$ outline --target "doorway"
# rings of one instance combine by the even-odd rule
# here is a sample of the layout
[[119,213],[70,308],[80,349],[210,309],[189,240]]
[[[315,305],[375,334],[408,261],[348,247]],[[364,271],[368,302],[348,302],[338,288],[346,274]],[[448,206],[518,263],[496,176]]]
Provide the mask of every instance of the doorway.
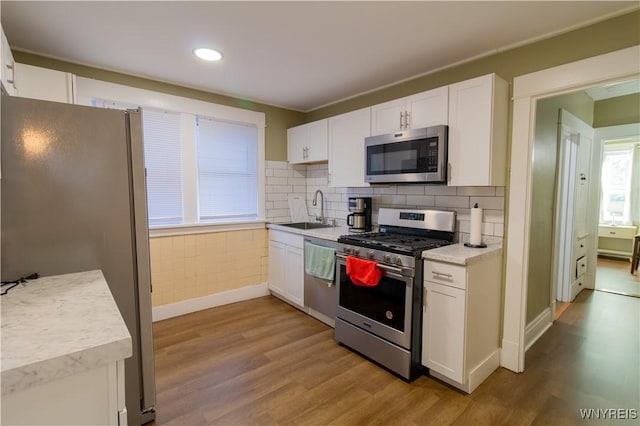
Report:
[[504,310],[504,322],[501,361],[501,365],[513,371],[520,372],[524,370],[525,338],[527,295],[529,268],[529,251],[532,199],[532,183],[533,131],[535,124],[535,109],[537,100],[590,87],[636,78],[640,75],[640,45],[514,78],[513,97],[513,125],[511,151],[509,200],[508,205],[508,229],[506,241],[506,264]]

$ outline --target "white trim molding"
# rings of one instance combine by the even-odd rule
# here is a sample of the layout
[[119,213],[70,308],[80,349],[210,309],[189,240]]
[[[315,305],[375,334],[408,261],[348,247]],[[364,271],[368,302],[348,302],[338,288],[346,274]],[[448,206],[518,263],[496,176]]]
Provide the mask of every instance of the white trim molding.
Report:
[[528,324],[527,325],[525,331],[525,351],[529,349],[553,324],[553,311],[551,307],[547,307],[544,311],[540,313],[537,317]]
[[267,287],[267,283],[248,286],[219,293],[213,294],[198,298],[190,299],[171,304],[158,306],[152,308],[152,321],[154,322],[187,314],[219,306],[269,295],[270,293]]
[[516,372],[524,371],[526,304],[527,306],[527,287],[532,179],[531,180],[532,143],[534,134],[536,103],[539,99],[580,90],[598,85],[640,77],[640,45],[627,48],[514,78],[513,87],[514,98],[510,169],[508,216],[506,246],[506,263],[504,309],[504,322],[501,361],[501,365]]

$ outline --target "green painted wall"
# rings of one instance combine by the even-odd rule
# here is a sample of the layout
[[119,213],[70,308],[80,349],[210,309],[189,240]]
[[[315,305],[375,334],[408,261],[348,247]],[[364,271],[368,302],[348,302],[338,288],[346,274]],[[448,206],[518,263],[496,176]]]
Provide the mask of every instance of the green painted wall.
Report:
[[594,113],[594,128],[628,124],[636,123],[640,122],[640,93],[628,95],[595,102]]
[[529,246],[529,265],[527,295],[527,307],[526,320],[527,324],[550,306],[550,294],[552,287],[553,249],[555,232],[554,230],[558,148],[557,134],[559,111],[562,107],[591,126],[593,119],[594,101],[584,92],[571,93],[537,101],[532,173],[531,228]]
[[73,73],[78,76],[100,80],[194,99],[261,112],[265,113],[266,120],[265,139],[265,160],[286,160],[287,155],[286,132],[287,128],[304,123],[305,115],[304,113],[213,93],[148,79],[76,64],[48,58],[19,51],[13,51],[15,61],[21,63]]

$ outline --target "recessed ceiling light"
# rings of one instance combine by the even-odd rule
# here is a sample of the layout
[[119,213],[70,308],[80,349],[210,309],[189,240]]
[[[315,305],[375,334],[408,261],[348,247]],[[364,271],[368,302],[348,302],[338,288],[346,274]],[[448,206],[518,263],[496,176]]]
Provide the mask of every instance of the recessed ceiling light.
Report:
[[223,54],[219,52],[219,51],[207,48],[196,48],[198,49],[194,49],[194,54],[201,59],[208,61],[217,61],[221,59]]

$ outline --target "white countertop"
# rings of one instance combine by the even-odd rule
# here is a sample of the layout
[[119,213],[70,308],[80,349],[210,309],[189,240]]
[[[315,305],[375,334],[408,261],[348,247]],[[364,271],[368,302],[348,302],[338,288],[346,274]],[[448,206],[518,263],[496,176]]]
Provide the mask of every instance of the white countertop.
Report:
[[104,365],[110,362],[127,358],[132,355],[131,337],[101,271],[91,271],[40,278],[17,286],[1,297],[1,367],[2,395],[6,394]]
[[305,230],[284,226],[280,224],[268,224],[267,227],[271,229],[288,232],[290,233],[319,238],[333,241],[337,241],[338,237],[342,235],[350,234],[348,227],[344,226],[328,227],[315,229]]
[[422,255],[423,259],[431,260],[455,264],[461,265],[465,266],[490,256],[502,256],[502,246],[500,243],[494,244],[490,244],[485,248],[473,248],[464,246],[464,243],[459,243],[424,251]]

